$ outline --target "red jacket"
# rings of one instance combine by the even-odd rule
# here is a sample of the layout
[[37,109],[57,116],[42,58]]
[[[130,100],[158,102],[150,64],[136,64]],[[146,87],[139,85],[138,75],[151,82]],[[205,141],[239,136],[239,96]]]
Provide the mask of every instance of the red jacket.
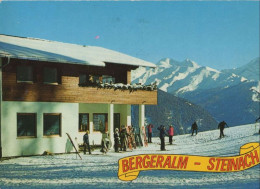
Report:
[[171,126],[168,131],[169,136],[173,136],[174,134],[174,128]]
[[154,125],[150,124],[148,126],[148,133],[152,133],[152,130],[153,126]]

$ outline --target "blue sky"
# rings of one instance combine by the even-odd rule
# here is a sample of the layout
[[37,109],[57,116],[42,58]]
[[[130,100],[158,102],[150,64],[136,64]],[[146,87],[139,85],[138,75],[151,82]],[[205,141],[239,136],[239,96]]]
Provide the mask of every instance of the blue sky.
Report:
[[[200,1],[194,2],[164,2],[160,1],[152,2],[68,2],[7,2],[5,1],[0,3],[0,33],[28,37],[33,37],[78,44],[100,46],[122,52],[151,62],[156,63],[161,59],[167,57],[181,61],[187,58],[191,59],[201,65],[219,69],[238,67],[247,63],[251,60],[259,56],[259,1],[249,2],[228,1],[210,2]],[[95,36],[99,36],[98,40]]]

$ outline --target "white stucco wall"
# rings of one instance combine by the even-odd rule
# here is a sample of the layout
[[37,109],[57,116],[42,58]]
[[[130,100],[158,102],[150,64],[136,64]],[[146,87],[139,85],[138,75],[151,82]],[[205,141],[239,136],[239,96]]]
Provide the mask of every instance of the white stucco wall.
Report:
[[[3,157],[14,156],[32,155],[41,154],[45,151],[48,151],[54,153],[62,153],[70,151],[73,151],[72,145],[68,140],[66,133],[70,134],[72,138],[77,135],[78,131],[78,103],[58,103],[36,102],[12,102],[4,101],[2,105],[3,109],[2,114],[2,137]],[[37,138],[17,138],[17,113],[37,113]],[[61,123],[62,121],[61,130],[61,136],[49,137],[43,136],[43,113],[61,113]]]
[[[77,148],[79,143],[83,143],[83,138],[84,132],[78,132],[78,121],[79,113],[89,113],[90,129],[90,143],[93,144],[100,145],[102,136],[101,132],[93,132],[93,113],[109,113],[108,104],[84,104],[72,103],[26,102],[16,102],[4,101],[2,104],[3,109],[2,114],[2,137],[3,157],[15,156],[36,155],[42,154],[45,150],[54,153],[75,152],[66,134],[68,132]],[[17,138],[17,113],[37,113],[37,138]],[[61,136],[57,136],[49,137],[43,136],[43,113],[61,113]],[[131,115],[131,105],[114,105],[114,113],[120,113],[120,125],[130,125]]]

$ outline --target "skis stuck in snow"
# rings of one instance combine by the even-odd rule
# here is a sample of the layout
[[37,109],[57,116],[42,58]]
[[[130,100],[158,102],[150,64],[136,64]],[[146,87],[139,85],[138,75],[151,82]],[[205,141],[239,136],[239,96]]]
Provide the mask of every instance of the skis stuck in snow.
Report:
[[76,148],[69,134],[67,133],[66,133],[68,137],[76,152],[82,161],[82,158]]

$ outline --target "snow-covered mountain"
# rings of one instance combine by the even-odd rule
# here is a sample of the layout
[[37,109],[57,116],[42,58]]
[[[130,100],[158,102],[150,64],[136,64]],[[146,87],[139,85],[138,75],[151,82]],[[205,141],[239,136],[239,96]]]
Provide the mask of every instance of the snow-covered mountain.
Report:
[[250,80],[259,81],[260,79],[260,67],[259,69],[260,61],[260,57],[254,59],[247,64],[241,67],[232,69],[228,69],[222,70],[222,72],[227,73],[234,73],[234,74],[242,76]]
[[237,125],[251,123],[259,116],[260,93],[259,89],[260,83],[258,78],[259,76],[259,58],[253,60],[244,66],[235,69],[219,71],[211,68],[199,65],[193,61],[187,59],[181,62],[168,58],[163,58],[157,65],[156,69],[151,69],[139,68],[133,72],[133,83],[141,83],[148,84],[156,82],[159,89],[175,95],[181,97],[185,98],[192,102],[201,106],[207,110],[218,121],[226,120],[231,125]]
[[192,102],[201,106],[207,110],[218,122],[224,120],[230,124],[231,126],[239,124],[246,124],[251,123],[255,121],[255,119],[259,117],[259,95],[260,93],[253,90],[259,83],[257,82],[252,81],[248,82],[244,82],[227,88],[214,88],[203,91],[197,91],[186,93],[181,97],[188,99]]
[[203,90],[212,88],[213,86],[223,88],[231,86],[238,84],[247,80],[246,78],[237,75],[233,73],[223,72],[213,69],[209,67],[200,66],[193,61],[187,59],[181,62],[172,59],[166,58],[160,61],[155,69],[148,69],[140,68],[134,71],[132,79],[133,83],[141,83],[148,84],[156,82],[159,88],[164,91],[167,92],[180,95],[186,92],[189,92],[197,90]]

